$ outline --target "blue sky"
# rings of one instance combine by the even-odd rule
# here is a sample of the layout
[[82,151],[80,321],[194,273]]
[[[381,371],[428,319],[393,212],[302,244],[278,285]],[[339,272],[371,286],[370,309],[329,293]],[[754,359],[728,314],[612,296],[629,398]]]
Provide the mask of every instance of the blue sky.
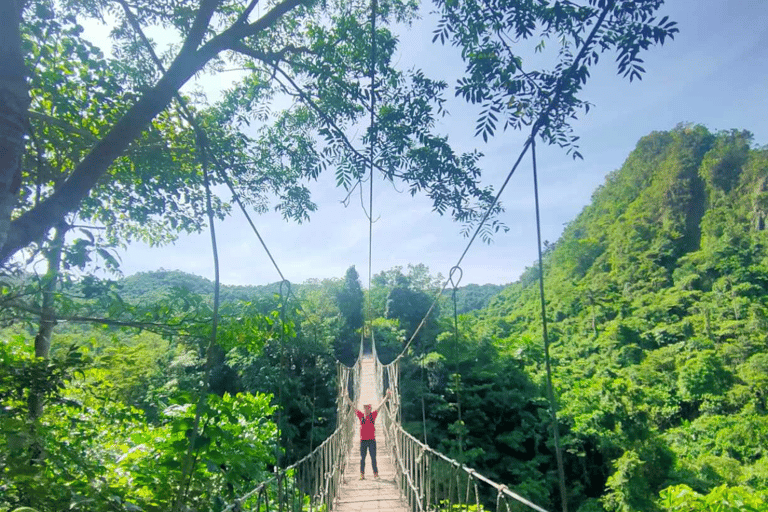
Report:
[[[667,130],[682,122],[700,123],[712,130],[737,128],[752,131],[757,145],[768,145],[768,0],[671,0],[659,12],[678,22],[680,33],[662,47],[655,47],[644,55],[646,74],[640,82],[617,77],[612,57],[601,59],[585,89],[584,95],[595,107],[574,125],[584,159],[574,161],[560,149],[539,147],[538,158],[543,239],[555,241],[565,225],[579,213],[608,173],[619,168],[640,137],[656,130]],[[255,222],[286,278],[293,282],[342,276],[349,265],[355,265],[365,286],[368,278],[368,223],[358,199],[345,208],[340,202],[347,193],[335,187],[331,172],[309,187],[319,208],[308,223],[298,226],[272,214],[255,217]],[[467,244],[457,224],[432,212],[429,200],[396,191],[382,181],[374,181],[373,272],[422,262],[434,273],[448,274]],[[511,229],[508,233],[498,235],[490,246],[476,240],[462,264],[464,283],[510,283],[536,259],[535,217],[530,161],[528,157],[510,182],[501,199],[506,209],[501,218]],[[525,134],[513,132],[500,133],[487,143],[473,136],[476,110],[455,99],[448,107],[451,114],[439,129],[462,152],[477,148],[486,155],[481,162],[484,184],[500,187],[519,151]],[[239,211],[217,226],[223,284],[267,284],[280,278]],[[121,253],[123,271],[127,274],[161,268],[182,270],[212,279],[213,267],[208,233],[183,237],[174,245],[157,249],[136,243]],[[435,19],[428,14],[401,35],[400,67],[422,67],[429,76],[453,82],[464,67],[454,50],[430,43]]]

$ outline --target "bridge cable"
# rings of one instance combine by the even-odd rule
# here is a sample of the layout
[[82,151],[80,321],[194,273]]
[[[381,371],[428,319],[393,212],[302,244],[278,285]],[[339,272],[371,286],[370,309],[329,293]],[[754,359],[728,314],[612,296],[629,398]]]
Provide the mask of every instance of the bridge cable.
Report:
[[[315,365],[313,373],[313,391],[312,410],[311,417],[310,440],[310,444],[309,453],[313,452],[314,444],[315,414],[316,413],[317,383],[318,357],[314,354],[313,358]],[[313,336],[315,347],[318,344],[317,339],[317,328],[318,327],[314,326],[314,336]]]
[[[496,204],[511,178],[521,162],[531,143],[539,129],[539,124],[535,123],[533,128],[516,161],[491,204],[487,209],[470,240],[459,258],[456,266],[460,265]],[[394,360],[398,360],[404,357],[410,346],[418,333],[425,324],[427,319],[437,304],[440,297],[447,287],[450,282],[450,278],[444,282],[441,288],[437,293],[430,307],[404,347],[401,352]]]
[[[217,345],[217,332],[219,317],[220,287],[220,273],[217,241],[216,236],[209,173],[209,156],[213,157],[213,153],[208,151],[209,147],[206,133],[200,126],[194,114],[181,94],[177,91],[174,95],[179,116],[190,124],[195,134],[195,144],[199,152],[198,156],[201,166],[206,196],[206,212],[209,222],[214,268],[214,298],[211,335],[206,351],[206,368],[205,385],[197,404],[189,445],[185,456],[179,481],[179,489],[174,500],[171,505],[173,511],[179,510],[183,505],[183,501],[186,496],[186,492],[192,480],[192,470],[195,462],[193,456],[194,446],[199,435],[198,431],[201,419],[203,406],[208,397],[212,367],[211,363],[214,349]],[[138,38],[146,48],[156,67],[165,75],[167,71],[144,32],[138,20],[125,0],[118,0],[130,25]],[[186,471],[190,472],[186,483]]]
[[[282,280],[279,286],[280,308],[280,370],[287,374],[285,360],[285,325],[286,313],[285,315],[287,297],[291,291],[290,281]],[[284,378],[281,378],[278,383],[278,399],[279,407],[277,411],[278,421],[277,441],[275,450],[276,462],[276,467],[278,471],[281,467],[281,459],[279,451],[279,445],[282,440],[283,430],[282,426],[283,392],[283,384]],[[283,289],[284,285],[287,286],[287,293],[284,293]],[[284,373],[283,377],[287,377]]]
[[[456,388],[455,392],[456,396],[459,427],[459,450],[460,456],[463,460],[463,430],[464,426],[462,418],[460,390],[461,378],[459,364],[459,332],[458,328],[457,295],[459,284],[463,276],[463,270],[458,265],[451,268],[449,275],[449,279],[453,288],[452,293],[452,298],[454,314],[454,342],[456,362],[455,384]],[[459,273],[458,279],[454,282],[453,275],[457,270]]]
[[368,252],[368,293],[367,308],[369,328],[372,341],[373,339],[372,311],[371,296],[372,270],[372,242],[373,208],[374,157],[376,137],[375,96],[376,46],[376,20],[377,0],[371,0],[371,22],[370,20],[371,34],[370,75],[370,122],[369,126],[370,134],[370,172],[369,195],[369,207],[368,211],[369,229]]
[[548,396],[550,404],[556,457],[557,461],[561,499],[563,511],[567,512],[567,494],[565,480],[564,468],[557,416],[557,404],[554,395],[550,357],[544,289],[544,273],[542,251],[540,214],[537,173],[535,141],[531,145],[536,218],[538,258],[539,266],[539,282],[542,324]]
[[206,361],[205,366],[206,370],[205,383],[196,407],[192,430],[180,477],[180,486],[175,500],[172,504],[172,510],[180,510],[193,477],[193,469],[195,464],[194,447],[200,434],[199,429],[202,416],[202,411],[210,390],[210,380],[213,367],[212,363],[214,351],[217,345],[217,334],[219,310],[220,276],[218,251],[210,187],[208,161],[205,140],[205,134],[202,130],[196,129],[196,145],[200,152],[199,156],[203,177],[203,181],[206,193],[206,212],[208,217],[214,266],[214,301],[212,315],[212,324],[210,338],[205,353]]
[[424,340],[422,339],[420,344],[422,349],[422,360],[420,366],[420,374],[421,396],[421,409],[422,413],[423,433],[424,443],[428,445],[427,431],[426,424],[425,403],[424,394],[425,396],[424,375],[424,367],[426,359],[426,355],[424,349]]
[[[219,177],[225,182],[242,212],[272,263],[282,281],[288,281],[283,274],[277,263],[259,232],[233,184],[220,161],[211,153],[211,158],[216,165]],[[307,320],[317,329],[318,325],[316,323],[303,307],[301,299],[295,295],[291,289],[289,293],[296,301],[300,311],[304,314]]]
[[[601,28],[610,9],[605,9],[594,25],[590,33],[583,41],[579,52],[572,61],[570,67],[563,73],[554,86],[554,94],[533,123],[530,133],[516,161],[494,199],[487,209],[456,265],[460,265],[484,224],[520,163],[523,157],[533,142],[540,129],[547,121],[550,111],[557,106],[567,89],[566,85],[576,79],[579,74],[575,72],[581,65],[581,61],[585,58],[592,42]],[[437,294],[431,306],[406,345],[396,359],[404,357],[415,336],[425,323],[427,318],[434,308],[443,292],[450,281],[446,280],[441,289]],[[563,512],[568,512],[566,507]]]
[[282,281],[286,281],[286,279],[263,239],[255,225],[250,215],[244,205],[232,182],[224,170],[224,168],[218,160],[214,157],[215,162],[220,176],[225,182],[249,224],[259,240],[262,246],[272,263]]

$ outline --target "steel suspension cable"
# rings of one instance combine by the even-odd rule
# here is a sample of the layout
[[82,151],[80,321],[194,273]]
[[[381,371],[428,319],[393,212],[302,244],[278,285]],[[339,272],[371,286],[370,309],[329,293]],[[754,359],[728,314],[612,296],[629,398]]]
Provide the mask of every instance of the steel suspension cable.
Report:
[[219,310],[220,288],[220,273],[217,241],[212,203],[212,197],[209,179],[209,161],[205,133],[201,130],[195,129],[197,145],[203,177],[203,181],[206,193],[206,212],[209,222],[209,228],[214,266],[214,302],[213,306],[211,335],[206,349],[205,378],[204,386],[196,407],[192,430],[179,481],[179,489],[172,506],[172,511],[180,510],[184,505],[187,490],[193,478],[193,470],[196,460],[194,453],[194,447],[198,438],[203,407],[208,397],[211,373],[213,369],[213,352],[217,344],[217,334]]
[[[590,33],[583,41],[578,53],[567,70],[565,70],[555,85],[554,94],[549,102],[543,109],[532,126],[530,134],[516,161],[498,192],[487,209],[478,226],[460,257],[456,265],[460,265],[493,209],[528,149],[534,140],[549,114],[560,102],[567,84],[577,79],[575,71],[581,66],[581,62],[586,56],[596,36],[599,32],[609,12],[617,0],[610,0],[594,25]],[[413,340],[428,318],[448,284],[450,280],[446,280],[434,300],[432,304],[406,345],[396,359],[404,356]]]
[[[318,359],[315,354],[314,358],[315,367],[313,373],[313,394],[311,419],[310,438],[310,445],[309,452],[312,453],[314,446],[314,436],[315,422],[316,406],[317,390],[316,392],[317,384],[317,379]],[[317,342],[316,337],[317,339],[316,328],[315,331],[315,345]]]
[[[215,164],[219,175],[226,184],[242,212],[272,263],[282,281],[290,282],[284,276],[276,261],[272,255],[260,233],[243,203],[233,184],[220,161],[211,153],[211,158]],[[314,321],[304,309],[301,301],[290,289],[289,293],[296,301],[300,311],[304,314],[305,318],[317,329],[317,325]]]
[[368,215],[369,225],[368,256],[368,289],[367,312],[369,327],[373,346],[372,308],[371,299],[372,267],[372,238],[373,216],[373,194],[375,146],[376,137],[375,120],[375,80],[376,58],[376,20],[377,0],[371,0],[371,44],[370,77],[371,96],[370,103],[370,123],[369,127],[370,133],[370,168],[369,201]]
[[286,279],[259,232],[243,203],[232,182],[219,161],[214,157],[215,162],[220,176],[225,182],[249,224],[259,240],[282,281],[286,281]]
[[422,413],[423,433],[424,443],[428,445],[427,431],[426,424],[425,401],[424,396],[425,392],[424,379],[424,369],[425,357],[423,343],[422,339],[422,361],[420,365],[420,374],[421,396],[421,409]]
[[[463,271],[460,266],[455,266],[450,270],[449,277],[452,287],[452,296],[454,319],[454,340],[456,363],[456,387],[457,413],[459,425],[459,454],[463,462],[463,426],[460,389],[461,379],[459,368],[459,336],[458,323],[457,300],[457,293],[460,282],[463,276]],[[458,270],[459,276],[455,282],[453,279],[453,275]]]
[[[286,304],[288,296],[291,292],[290,281],[284,280],[279,284],[280,306],[280,371],[287,373],[285,357],[285,340]],[[282,423],[283,401],[283,385],[286,375],[284,374],[282,378],[278,382],[278,399],[279,407],[277,411],[277,441],[275,447],[276,466],[278,470],[281,469],[281,455],[279,449],[284,431]],[[287,293],[282,292],[285,284],[287,287]]]
[[[517,159],[491,204],[487,209],[485,213],[457,262],[455,266],[460,266],[460,265],[496,204],[511,178],[517,169],[537,133],[540,125],[536,123],[533,128],[529,137],[526,142]],[[408,349],[418,333],[425,324],[427,319],[434,309],[437,304],[440,297],[447,287],[450,282],[450,276],[443,284],[441,288],[437,293],[430,307],[401,352],[395,359],[399,359],[405,356]]]
[[544,274],[542,250],[540,213],[537,175],[535,140],[531,145],[536,219],[537,242],[539,269],[539,285],[544,348],[548,395],[552,420],[556,457],[558,469],[560,494],[563,512],[567,512],[567,494],[565,480],[564,468],[557,416],[557,406],[554,394],[549,346],[544,289]]

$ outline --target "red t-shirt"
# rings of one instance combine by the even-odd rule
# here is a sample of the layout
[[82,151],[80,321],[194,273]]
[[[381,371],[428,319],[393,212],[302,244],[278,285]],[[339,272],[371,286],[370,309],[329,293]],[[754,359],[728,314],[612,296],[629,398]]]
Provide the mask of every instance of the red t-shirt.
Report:
[[357,410],[356,414],[361,423],[360,436],[360,440],[375,440],[375,425],[374,423],[377,417],[378,411],[374,411],[366,417],[364,415],[361,411]]

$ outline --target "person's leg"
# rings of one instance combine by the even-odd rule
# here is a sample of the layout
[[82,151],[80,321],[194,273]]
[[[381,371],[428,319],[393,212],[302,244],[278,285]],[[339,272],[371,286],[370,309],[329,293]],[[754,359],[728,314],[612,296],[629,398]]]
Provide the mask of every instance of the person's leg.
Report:
[[370,441],[369,449],[371,454],[371,459],[373,472],[375,478],[378,478],[378,473],[376,457],[376,443],[375,439]]
[[[366,452],[369,447],[369,441],[365,440],[360,440],[360,455],[361,457],[360,470],[361,477],[362,479],[365,471]],[[373,459],[373,454],[372,457]]]

